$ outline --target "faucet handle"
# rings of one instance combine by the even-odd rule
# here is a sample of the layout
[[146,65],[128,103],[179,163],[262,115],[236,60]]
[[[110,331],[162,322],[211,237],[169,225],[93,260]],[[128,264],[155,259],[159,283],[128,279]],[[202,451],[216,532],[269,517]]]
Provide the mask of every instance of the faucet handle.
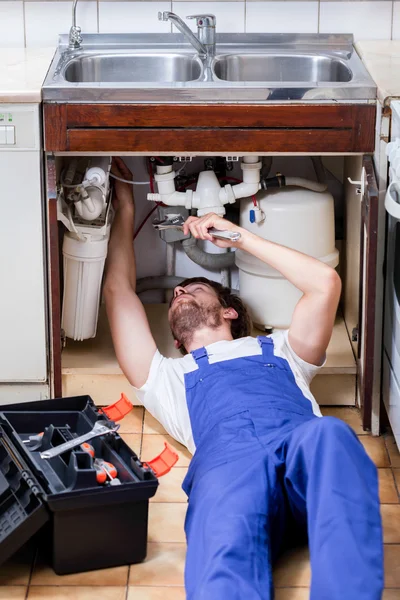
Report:
[[216,26],[216,19],[215,15],[211,14],[199,14],[197,15],[192,15],[185,17],[188,19],[196,19],[198,28],[207,27],[211,27],[215,28]]

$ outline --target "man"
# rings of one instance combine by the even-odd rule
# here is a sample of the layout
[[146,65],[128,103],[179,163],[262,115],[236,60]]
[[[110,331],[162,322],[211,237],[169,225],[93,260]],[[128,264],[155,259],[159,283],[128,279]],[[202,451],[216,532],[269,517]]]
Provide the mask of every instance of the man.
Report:
[[[116,353],[121,366],[145,407],[161,422],[169,433],[194,453],[183,487],[189,499],[185,528],[188,544],[185,583],[188,600],[265,600],[273,598],[271,563],[295,530],[308,533],[312,569],[311,600],[380,600],[383,586],[382,563],[382,538],[376,470],[353,431],[337,418],[322,417],[308,384],[324,361],[342,288],[335,270],[310,257],[262,239],[214,214],[188,219],[183,230],[198,239],[209,239],[220,247],[239,247],[275,268],[303,292],[289,330],[255,338],[250,337],[250,322],[243,304],[224,287],[204,279],[187,280],[175,289],[168,317],[176,346],[188,354],[180,359],[167,359],[158,352],[142,305],[135,293],[135,264],[133,246],[134,205],[130,185],[116,183],[116,215],[110,241],[104,293]],[[235,243],[214,240],[207,231],[211,227],[241,232],[241,240]],[[132,176],[120,159],[115,167],[125,180]]]

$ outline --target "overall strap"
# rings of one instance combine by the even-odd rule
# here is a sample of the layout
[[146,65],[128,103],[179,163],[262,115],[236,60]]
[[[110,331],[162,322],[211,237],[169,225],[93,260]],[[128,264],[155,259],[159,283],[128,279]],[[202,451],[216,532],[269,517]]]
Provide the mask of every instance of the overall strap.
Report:
[[204,346],[195,350],[191,352],[191,353],[199,368],[209,364],[208,358],[208,354]]
[[267,360],[267,361],[273,358],[274,358],[274,344],[272,339],[268,337],[264,336],[258,336],[257,339],[262,349],[263,360]]

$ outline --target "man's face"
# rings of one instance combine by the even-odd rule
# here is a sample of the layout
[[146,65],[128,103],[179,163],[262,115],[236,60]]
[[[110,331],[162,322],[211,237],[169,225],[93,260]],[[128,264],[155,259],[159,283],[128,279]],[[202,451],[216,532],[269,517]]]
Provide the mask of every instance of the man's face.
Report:
[[216,291],[210,286],[204,283],[192,283],[184,287],[178,286],[174,289],[174,296],[170,304],[168,318],[173,335],[180,345],[187,346],[193,338],[195,331],[207,327],[215,329],[219,327],[222,323],[222,313],[223,309],[218,298]]

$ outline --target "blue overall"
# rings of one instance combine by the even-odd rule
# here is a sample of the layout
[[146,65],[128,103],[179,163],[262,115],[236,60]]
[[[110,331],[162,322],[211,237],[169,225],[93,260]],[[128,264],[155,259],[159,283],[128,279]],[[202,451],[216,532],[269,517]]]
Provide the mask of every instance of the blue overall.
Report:
[[192,352],[199,369],[185,375],[186,396],[196,449],[183,485],[189,499],[185,528],[188,546],[185,574],[187,600],[273,600],[272,562],[285,546],[292,543],[295,531],[308,535],[312,571],[310,600],[380,600],[383,586],[382,534],[376,469],[357,437],[345,423],[333,417],[317,417],[313,414],[311,402],[302,395],[287,361],[274,355],[273,341],[266,337],[258,337],[263,354],[209,364],[206,348],[201,348]]

